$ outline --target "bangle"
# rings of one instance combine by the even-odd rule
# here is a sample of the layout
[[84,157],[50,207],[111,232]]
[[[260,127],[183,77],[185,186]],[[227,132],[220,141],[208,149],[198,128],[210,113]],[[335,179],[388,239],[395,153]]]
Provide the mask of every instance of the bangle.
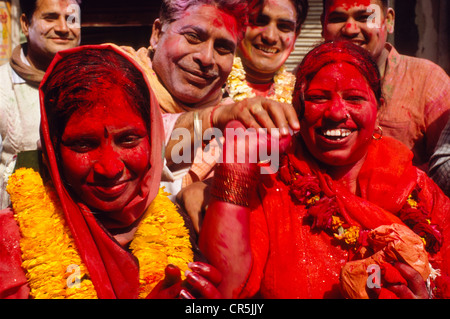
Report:
[[214,127],[213,120],[213,115],[216,110],[219,106],[222,106],[219,104],[215,106],[212,110],[210,114],[210,127],[212,128]]
[[255,189],[259,176],[258,171],[259,167],[255,165],[248,166],[243,164],[217,164],[214,174],[214,178],[211,189],[211,195],[220,200],[241,206],[248,207],[249,205],[250,192]]
[[203,146],[203,139],[202,132],[201,123],[199,119],[198,112],[194,112],[193,116],[194,118],[194,154],[195,154],[198,148]]

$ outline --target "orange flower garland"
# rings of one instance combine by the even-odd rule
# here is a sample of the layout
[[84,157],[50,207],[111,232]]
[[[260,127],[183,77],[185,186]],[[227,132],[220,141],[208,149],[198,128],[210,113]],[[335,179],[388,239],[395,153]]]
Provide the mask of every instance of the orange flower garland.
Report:
[[[62,298],[89,299],[97,297],[95,289],[89,277],[88,272],[79,255],[77,249],[64,218],[57,196],[51,185],[44,185],[39,173],[31,169],[19,169],[9,179],[7,190],[10,194],[16,219],[20,227],[22,237],[20,243],[22,252],[23,266],[31,289],[30,294],[32,298]],[[141,288],[138,296],[143,299],[164,276],[164,267],[170,263],[176,265],[184,272],[187,268],[187,264],[193,260],[193,256],[188,231],[174,204],[167,198],[168,193],[161,189],[146,212],[130,246],[132,253],[138,258],[140,266],[140,278]],[[73,269],[78,269],[77,281],[71,282],[74,274]]]

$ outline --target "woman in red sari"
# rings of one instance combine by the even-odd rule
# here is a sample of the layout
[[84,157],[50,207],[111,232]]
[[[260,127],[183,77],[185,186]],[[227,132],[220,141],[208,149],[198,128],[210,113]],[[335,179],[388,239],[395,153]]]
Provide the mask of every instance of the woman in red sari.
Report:
[[[194,253],[187,224],[159,187],[163,154],[163,125],[157,101],[142,70],[125,52],[112,45],[80,47],[58,53],[48,70],[40,86],[41,108],[41,137],[45,167],[41,175],[31,169],[19,168],[9,180],[7,189],[12,198],[12,208],[0,212],[0,298],[172,298],[180,296],[192,297],[196,293],[210,297],[208,290],[214,294],[214,288],[205,278],[219,280],[217,273],[206,264],[194,262]],[[192,271],[183,282],[179,268],[169,264],[173,264],[184,270],[190,267]]]
[[[217,166],[211,193],[212,197],[200,233],[200,247],[208,260],[222,272],[224,278],[219,288],[225,297],[300,298],[411,298],[446,297],[449,271],[450,201],[426,175],[411,164],[412,154],[403,144],[384,136],[377,125],[377,111],[383,107],[378,69],[367,53],[351,43],[343,42],[330,42],[318,46],[305,57],[298,70],[293,102],[300,114],[301,130],[291,141],[281,141],[288,145],[281,157],[279,172],[259,176],[259,166],[249,161],[244,164],[224,163]],[[247,145],[247,154],[258,151],[255,143]],[[243,127],[238,123],[230,123],[229,128]],[[258,143],[265,142],[261,136]]]

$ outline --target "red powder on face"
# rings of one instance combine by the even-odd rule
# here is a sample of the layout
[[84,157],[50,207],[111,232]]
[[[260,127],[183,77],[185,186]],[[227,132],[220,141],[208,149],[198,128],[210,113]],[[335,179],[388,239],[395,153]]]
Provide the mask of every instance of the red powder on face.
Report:
[[355,7],[366,6],[364,7],[370,6],[371,2],[370,0],[334,0],[330,1],[329,0],[328,11],[330,12],[334,11],[338,8],[344,8],[342,9],[348,10],[353,7]]
[[224,27],[228,32],[237,37],[238,29],[239,27],[237,21],[235,17],[221,10],[217,9],[217,17],[212,21],[212,25],[217,28],[221,28]]

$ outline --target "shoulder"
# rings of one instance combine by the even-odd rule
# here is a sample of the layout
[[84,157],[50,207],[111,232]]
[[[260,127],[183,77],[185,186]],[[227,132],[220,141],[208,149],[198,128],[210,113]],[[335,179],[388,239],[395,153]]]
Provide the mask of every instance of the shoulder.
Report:
[[411,56],[399,54],[390,56],[391,59],[397,57],[398,57],[401,64],[403,64],[407,71],[413,73],[418,73],[424,75],[429,75],[434,77],[438,77],[444,79],[448,81],[449,78],[447,74],[444,69],[432,61],[427,59]]
[[0,87],[0,91],[4,91],[8,86],[5,84],[12,83],[12,70],[9,63],[7,63],[0,66],[0,81],[2,84]]

